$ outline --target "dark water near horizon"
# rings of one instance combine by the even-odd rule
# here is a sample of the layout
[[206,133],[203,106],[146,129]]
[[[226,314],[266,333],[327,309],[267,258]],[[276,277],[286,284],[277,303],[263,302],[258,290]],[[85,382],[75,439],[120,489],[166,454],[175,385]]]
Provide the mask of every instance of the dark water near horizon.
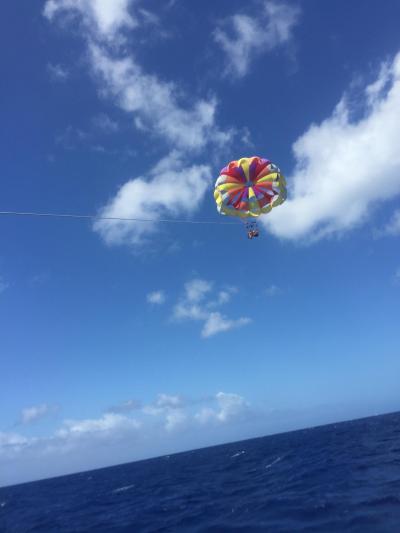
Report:
[[400,532],[400,412],[234,443],[67,476],[0,489],[0,532],[100,532],[113,531],[136,532],[222,532],[226,531],[243,532],[262,531],[269,532]]

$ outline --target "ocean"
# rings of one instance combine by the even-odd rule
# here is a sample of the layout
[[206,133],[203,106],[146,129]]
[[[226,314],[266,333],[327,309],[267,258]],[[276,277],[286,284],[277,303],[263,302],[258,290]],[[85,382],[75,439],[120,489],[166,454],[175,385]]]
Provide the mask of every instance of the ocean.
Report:
[[400,532],[400,412],[233,443],[51,479],[8,487],[0,489],[0,532],[166,532],[184,531],[193,532],[361,532]]

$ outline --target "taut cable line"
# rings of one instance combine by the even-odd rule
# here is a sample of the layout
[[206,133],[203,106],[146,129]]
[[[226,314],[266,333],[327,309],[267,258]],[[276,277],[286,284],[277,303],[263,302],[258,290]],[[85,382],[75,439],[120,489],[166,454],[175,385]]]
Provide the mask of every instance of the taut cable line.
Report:
[[47,212],[35,212],[13,211],[0,211],[0,215],[6,216],[37,217],[59,218],[74,219],[104,220],[115,221],[139,222],[144,223],[164,223],[187,224],[210,225],[236,225],[236,222],[203,220],[168,219],[163,218],[155,219],[149,219],[128,217],[117,217],[88,214],[53,213]]

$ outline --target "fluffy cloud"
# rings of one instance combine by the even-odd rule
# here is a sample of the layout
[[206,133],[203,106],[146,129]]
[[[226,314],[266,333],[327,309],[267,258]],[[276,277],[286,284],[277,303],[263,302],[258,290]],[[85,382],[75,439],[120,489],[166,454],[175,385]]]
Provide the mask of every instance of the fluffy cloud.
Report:
[[181,427],[189,420],[189,413],[185,410],[189,404],[183,401],[181,397],[177,395],[171,395],[160,393],[154,403],[144,406],[142,411],[145,415],[149,415],[153,417],[157,417],[161,419],[164,428],[169,432],[174,430],[179,427]]
[[206,338],[214,335],[221,332],[225,332],[248,324],[251,322],[251,319],[247,317],[242,317],[238,319],[234,320],[224,317],[221,313],[217,312],[210,313],[205,322],[201,332],[202,336]]
[[13,432],[0,432],[0,453],[7,451],[7,448],[20,449],[20,447],[28,443],[29,442],[27,438],[23,436]]
[[[144,176],[136,177],[123,185],[117,193],[99,213],[102,217],[156,219],[190,214],[198,207],[209,185],[212,173],[208,165],[186,163],[188,158],[209,144],[214,151],[232,139],[233,131],[223,131],[216,125],[216,112],[217,104],[215,98],[199,99],[190,98],[174,83],[160,79],[157,75],[146,72],[128,49],[124,39],[126,30],[136,27],[140,17],[153,24],[158,21],[147,11],[138,9],[133,15],[134,2],[129,0],[117,0],[113,3],[106,0],[47,0],[43,14],[51,21],[61,14],[68,19],[78,17],[85,29],[82,35],[87,47],[89,65],[97,84],[101,96],[110,100],[117,106],[131,116],[136,127],[151,137],[160,139],[173,151]],[[121,244],[136,245],[143,244],[144,238],[159,229],[155,223],[136,223],[132,221],[110,220],[97,220],[94,227],[108,244]],[[115,131],[119,126],[104,116],[96,118],[102,130]]]
[[[383,67],[376,81],[365,89],[364,100],[365,112],[359,120],[351,121],[354,110],[345,97],[339,103],[331,116],[320,124],[313,124],[294,144],[294,152],[297,163],[293,174],[288,180],[292,193],[290,199],[263,219],[264,224],[278,237],[293,239],[306,239],[314,240],[350,229],[363,222],[376,206],[400,193],[400,153],[398,140],[400,136],[400,123],[398,119],[400,107],[400,53],[392,61]],[[398,221],[396,214],[390,231],[396,231]]]
[[239,435],[251,436],[245,428],[246,423],[254,418],[255,413],[243,397],[237,394],[220,391],[215,395],[196,400],[183,400],[180,395],[159,394],[154,402],[136,411],[134,417],[121,413],[105,413],[97,418],[70,420],[65,420],[60,428],[46,438],[28,438],[20,434],[0,432],[0,485],[74,472],[176,452],[233,440]]
[[215,143],[224,143],[230,139],[232,133],[220,131],[215,124],[216,103],[215,99],[195,101],[192,106],[184,107],[179,104],[176,95],[180,92],[174,83],[161,81],[157,76],[145,73],[141,67],[132,56],[115,57],[109,53],[101,46],[92,43],[89,48],[92,68],[96,75],[103,94],[108,95],[123,110],[133,115],[138,128],[164,139],[176,148],[198,150],[211,141]]
[[77,16],[84,26],[96,35],[100,39],[112,40],[116,38],[118,32],[125,28],[132,28],[136,26],[137,22],[129,8],[134,2],[131,0],[47,0],[44,9],[44,14],[49,20],[53,20],[57,16]]
[[197,303],[203,300],[208,293],[212,290],[212,283],[208,281],[200,279],[195,279],[186,283],[184,287],[185,293],[185,301],[192,303]]
[[[108,410],[98,418],[72,420],[68,419],[63,421],[62,426],[50,437],[43,439],[31,439],[16,433],[10,433],[0,432],[0,452],[11,451],[21,451],[22,447],[35,445],[40,441],[43,447],[49,450],[64,449],[64,444],[70,441],[74,442],[79,439],[96,438],[118,438],[125,435],[135,435],[139,438],[155,431],[172,431],[186,423],[194,429],[198,427],[198,423],[204,424],[211,420],[224,423],[236,417],[250,406],[241,396],[234,393],[219,392],[215,395],[196,401],[186,401],[179,395],[159,394],[154,402],[140,408],[140,403],[130,401]],[[28,422],[35,420],[41,410],[39,407],[30,410],[26,410]],[[128,415],[128,411],[136,410],[135,417]],[[155,417],[159,422],[155,427],[154,423]]]
[[[175,95],[179,92],[173,84],[162,82],[155,76],[146,74],[132,57],[115,58],[110,56],[102,47],[92,44],[90,48],[91,63],[103,92],[113,98],[118,106],[135,117],[136,125],[149,134],[158,136],[176,148],[153,168],[146,177],[139,177],[131,180],[124,184],[113,199],[103,208],[100,214],[104,217],[142,218],[155,220],[164,217],[175,217],[192,213],[200,204],[211,181],[212,171],[208,165],[188,164],[179,149],[185,149],[186,154],[204,147],[208,142],[223,143],[229,139],[231,133],[222,133],[215,125],[215,114],[216,104],[214,100],[207,101],[201,100],[193,103],[192,107],[184,108],[179,105]],[[155,232],[158,228],[155,223],[139,223],[122,221],[100,220],[94,226],[108,244],[127,244],[134,245],[143,244],[143,237]]]
[[[97,439],[104,441],[114,442],[124,438],[134,438],[140,441],[155,433],[162,435],[164,431],[168,433],[180,430],[184,427],[194,430],[199,429],[199,424],[203,425],[209,423],[226,423],[238,418],[249,406],[244,398],[234,393],[219,392],[214,396],[198,401],[184,401],[182,397],[178,395],[159,394],[154,402],[140,408],[140,403],[130,401],[109,410],[98,418],[75,420],[64,420],[61,427],[51,436],[41,440],[40,446],[44,453],[64,452],[79,445]],[[15,433],[0,433],[0,452],[20,452],[23,447],[36,446],[39,439],[30,439]],[[129,416],[128,411],[136,410],[135,417]]]
[[21,424],[27,424],[38,421],[48,415],[57,411],[59,407],[50,405],[45,403],[40,405],[32,406],[23,409],[21,413]]
[[251,319],[247,317],[242,317],[238,319],[230,319],[213,309],[227,303],[230,299],[232,294],[238,291],[233,287],[223,290],[217,291],[216,298],[214,297],[213,283],[209,281],[200,279],[194,279],[184,284],[184,294],[175,306],[173,312],[174,319],[178,321],[185,320],[203,321],[203,327],[201,333],[202,337],[207,338],[221,332],[225,332],[245,325],[251,322]]
[[214,395],[185,401],[178,395],[160,394],[150,406],[157,408],[157,412],[148,411],[144,408],[136,411],[135,417],[119,414],[106,413],[96,418],[64,421],[61,427],[49,436],[41,438],[29,438],[13,432],[0,432],[0,486],[108,466],[222,443],[235,441],[276,432],[312,426],[334,420],[367,416],[365,410],[349,414],[348,410],[322,409],[281,411],[272,409],[260,410],[250,405],[244,397],[237,393],[220,391]]
[[168,395],[164,393],[160,393],[157,398],[156,403],[159,407],[170,407],[175,408],[179,407],[183,405],[183,401],[181,397],[177,395]]
[[[140,177],[131,180],[124,184],[117,193],[99,213],[101,217],[109,218],[109,220],[97,219],[94,224],[94,230],[100,234],[107,244],[141,244],[144,237],[156,231],[157,227],[156,221],[165,217],[175,217],[179,215],[187,215],[197,208],[206,191],[211,179],[211,168],[205,165],[198,165],[184,166],[177,153],[173,152],[166,158],[160,161],[150,172],[148,178]],[[137,219],[153,220],[153,222],[143,222],[120,220],[112,220],[119,217]]]
[[228,72],[242,78],[246,74],[254,57],[263,52],[268,52],[290,41],[293,29],[299,19],[300,11],[298,7],[281,2],[265,1],[262,7],[254,9],[255,15],[236,14],[228,18],[223,25],[214,32],[214,40],[221,46],[227,57],[228,65]]
[[189,402],[185,402],[179,395],[171,395],[160,393],[153,404],[144,406],[143,413],[151,416],[160,418],[162,425],[167,432],[171,432],[178,429],[182,429],[186,424],[190,422]]
[[183,148],[187,150],[198,150],[210,142],[221,144],[230,140],[232,132],[219,130],[215,123],[216,103],[214,98],[196,100],[187,105],[182,105],[177,96],[182,95],[182,91],[174,83],[161,80],[156,75],[146,73],[135,59],[133,54],[128,54],[124,47],[120,46],[124,41],[124,30],[134,28],[137,24],[137,16],[143,17],[146,22],[156,23],[156,17],[151,17],[151,13],[145,10],[137,10],[135,18],[132,13],[133,0],[64,0],[48,0],[44,9],[44,15],[51,21],[59,14],[76,15],[86,28],[83,35],[86,39],[90,64],[99,84],[100,94],[111,98],[123,110],[131,114],[138,128],[166,141],[175,148]]
[[164,291],[160,290],[156,291],[154,291],[149,293],[147,296],[147,302],[151,304],[160,305],[164,303],[166,298],[165,295]]
[[182,426],[186,423],[188,418],[186,413],[181,409],[175,409],[167,412],[166,416],[165,429],[170,432]]
[[233,419],[242,417],[249,409],[249,405],[242,396],[234,393],[230,393],[218,392],[215,397],[217,405],[217,408],[207,407],[203,408],[195,414],[195,417],[200,423],[205,424],[211,421],[225,423]]
[[102,417],[95,419],[73,420],[64,420],[64,427],[58,430],[56,434],[58,437],[81,436],[96,433],[109,434],[124,430],[132,429],[137,430],[141,427],[141,422],[122,414],[106,412]]

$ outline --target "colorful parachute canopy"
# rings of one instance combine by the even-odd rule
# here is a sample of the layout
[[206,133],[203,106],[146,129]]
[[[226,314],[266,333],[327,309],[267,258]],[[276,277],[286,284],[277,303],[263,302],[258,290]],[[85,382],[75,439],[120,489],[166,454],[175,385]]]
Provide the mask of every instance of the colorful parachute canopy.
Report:
[[273,208],[283,203],[286,198],[286,182],[278,167],[268,160],[257,157],[250,157],[231,162],[222,169],[215,185],[214,196],[218,210],[221,214],[242,217],[256,217],[268,212]]

